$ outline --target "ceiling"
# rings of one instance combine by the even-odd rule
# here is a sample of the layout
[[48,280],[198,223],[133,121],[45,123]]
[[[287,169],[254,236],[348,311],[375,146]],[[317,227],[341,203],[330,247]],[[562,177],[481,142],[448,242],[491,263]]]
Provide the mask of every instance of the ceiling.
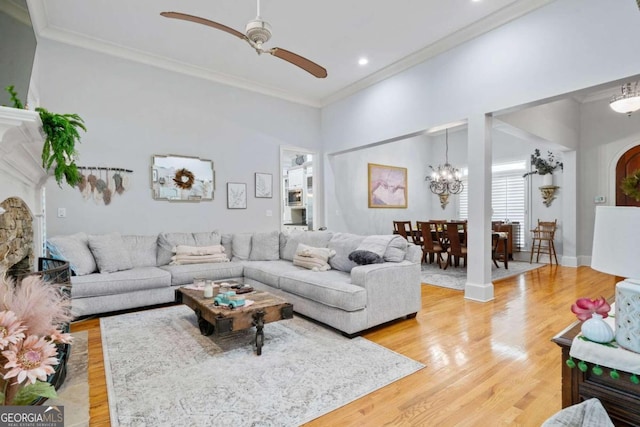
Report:
[[[160,11],[174,11],[200,16],[223,24],[242,32],[246,23],[256,16],[256,0],[189,0],[185,1],[153,0],[28,0],[32,22],[38,38],[47,38],[100,51],[149,64],[313,106],[322,106],[346,96],[544,5],[553,0],[398,0],[394,1],[370,0],[331,0],[313,1],[291,0],[261,0],[261,17],[272,25],[273,37],[265,47],[279,47],[292,51],[325,67],[328,71],[328,78],[318,79],[291,64],[269,55],[258,56],[244,41],[218,30],[194,23],[160,17]],[[362,55],[369,59],[369,65],[359,67],[358,60]],[[21,4],[21,0],[1,0],[5,3]]]

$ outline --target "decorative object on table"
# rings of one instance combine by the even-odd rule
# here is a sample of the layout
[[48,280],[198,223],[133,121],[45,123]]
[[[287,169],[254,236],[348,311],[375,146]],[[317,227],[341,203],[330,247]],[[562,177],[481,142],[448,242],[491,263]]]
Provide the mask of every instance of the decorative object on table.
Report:
[[534,174],[538,174],[542,176],[543,180],[543,185],[539,189],[541,193],[544,205],[548,208],[555,198],[555,193],[560,187],[553,185],[553,172],[558,169],[563,170],[563,163],[557,160],[551,151],[547,151],[547,157],[546,159],[542,157],[539,149],[535,149],[530,159],[531,166],[535,169],[523,174],[523,179]]
[[47,382],[47,377],[55,372],[54,368],[59,362],[56,357],[58,353],[57,344],[70,344],[71,335],[62,331],[62,326],[71,320],[69,299],[65,297],[56,285],[45,282],[39,276],[26,276],[18,286],[12,279],[4,278],[4,272],[0,272],[0,302],[0,327],[3,332],[0,338],[0,364],[1,386],[0,400],[3,405],[28,405],[42,397],[53,398],[57,396],[54,386]]
[[583,336],[592,341],[599,343],[609,343],[616,337],[612,329],[603,319],[607,317],[611,307],[603,297],[601,297],[595,300],[587,298],[579,298],[571,307],[571,311],[576,315],[578,319],[582,321],[581,330]]
[[626,278],[616,284],[615,299],[616,303],[615,330],[617,343],[622,347],[635,352],[640,352],[640,263],[637,259],[638,247],[640,240],[640,208],[636,207],[606,206],[597,206],[596,211],[591,264],[591,268],[609,274]]
[[439,196],[441,207],[443,210],[448,203],[450,194],[458,194],[463,191],[464,186],[461,180],[461,175],[458,169],[452,166],[448,161],[448,128],[445,131],[445,142],[446,146],[445,155],[445,163],[439,165],[435,168],[429,164],[429,168],[433,171],[432,174],[425,177],[425,181],[429,181],[429,187],[431,192]]
[[204,292],[203,296],[206,298],[213,298],[213,288],[211,280],[206,280],[205,283],[204,288]]
[[229,182],[227,185],[227,209],[246,209],[247,207],[246,183],[240,183]]
[[130,186],[129,174],[134,172],[128,169],[109,167],[83,166],[77,166],[78,170],[83,171],[89,171],[88,175],[84,172],[80,174],[80,179],[77,186],[84,199],[93,198],[96,203],[104,203],[106,206],[110,204],[115,194],[122,195]]
[[629,116],[634,112],[640,109],[640,93],[639,82],[632,83],[627,83],[621,86],[621,93],[617,95],[614,95],[610,101],[610,105],[611,109],[618,113],[626,114]]
[[155,200],[180,201],[187,201],[196,202],[206,200],[213,200],[213,195],[215,188],[215,176],[212,161],[195,157],[172,155],[153,155],[150,173],[152,196]]
[[407,208],[407,168],[368,163],[368,208]]
[[640,169],[637,169],[623,179],[620,184],[620,188],[624,194],[628,197],[635,199],[636,201],[640,201]]
[[266,173],[255,173],[255,198],[273,198],[273,178],[272,174]]
[[175,186],[181,189],[186,190],[190,190],[194,184],[195,178],[194,174],[186,168],[181,169],[177,170],[173,179]]

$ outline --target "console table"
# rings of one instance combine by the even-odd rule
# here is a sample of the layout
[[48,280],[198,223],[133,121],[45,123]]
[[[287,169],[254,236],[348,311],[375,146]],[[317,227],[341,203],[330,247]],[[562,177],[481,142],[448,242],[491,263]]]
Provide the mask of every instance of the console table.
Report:
[[584,373],[576,367],[570,369],[565,362],[569,357],[570,348],[574,337],[580,333],[581,322],[576,321],[551,339],[562,349],[561,363],[562,367],[562,407],[564,408],[594,397],[600,400],[613,422],[617,426],[640,426],[640,385],[633,384],[630,380],[631,374],[619,371],[620,379],[612,379],[609,375],[610,370],[604,367],[602,375],[596,375],[591,371],[592,364],[589,364],[589,369]]

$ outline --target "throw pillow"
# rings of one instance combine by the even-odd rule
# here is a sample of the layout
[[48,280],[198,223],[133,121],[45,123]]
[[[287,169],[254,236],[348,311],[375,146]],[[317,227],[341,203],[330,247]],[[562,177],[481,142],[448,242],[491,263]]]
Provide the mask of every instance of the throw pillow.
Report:
[[210,232],[199,232],[193,233],[193,237],[195,242],[195,246],[201,247],[219,245],[221,242],[221,236],[217,230]]
[[301,243],[314,247],[327,247],[328,243],[334,233],[326,231],[292,231],[286,239],[287,240],[281,255],[281,258],[287,260],[292,261],[297,249],[298,244]]
[[404,260],[406,255],[408,244],[407,240],[400,236],[395,236],[389,243],[386,250],[384,254],[384,260],[391,262],[400,262]]
[[331,269],[329,264],[317,258],[311,257],[306,257],[298,255],[294,255],[293,262],[294,265],[298,266],[315,271],[326,271]]
[[103,235],[89,235],[89,246],[98,266],[100,273],[107,273],[134,268],[120,233],[111,233]]
[[253,234],[251,242],[251,250],[249,258],[250,260],[259,261],[267,261],[280,259],[279,248],[279,231],[272,231],[274,232],[256,233]]
[[357,266],[357,264],[349,259],[349,254],[357,249],[364,239],[366,237],[347,233],[335,233],[329,242],[328,247],[336,251],[336,255],[330,258],[329,262],[332,268],[341,271],[350,272],[353,267]]
[[171,258],[174,254],[173,248],[174,248],[178,245],[185,245],[196,246],[196,242],[192,233],[183,233],[178,232],[174,233],[161,233],[158,238],[157,266],[167,265],[171,260]]
[[174,251],[176,255],[193,255],[191,256],[200,255],[211,255],[222,254],[226,251],[223,246],[218,244],[219,245],[205,246],[195,246],[181,245],[177,245]]
[[238,233],[233,235],[232,246],[232,255],[234,259],[241,260],[248,260],[251,252],[252,233]]
[[96,263],[88,245],[88,237],[86,233],[81,232],[72,235],[62,236],[57,236],[49,238],[47,242],[47,248],[51,257],[58,259],[64,260],[69,262],[71,270],[78,276],[90,274],[96,272]]
[[368,251],[364,250],[357,250],[350,253],[348,258],[352,261],[359,265],[365,265],[377,263],[383,263],[384,259],[379,255],[373,252]]
[[133,267],[155,267],[157,260],[157,244],[158,236],[156,235],[147,236],[139,235],[124,235],[122,238],[125,246],[129,254]]

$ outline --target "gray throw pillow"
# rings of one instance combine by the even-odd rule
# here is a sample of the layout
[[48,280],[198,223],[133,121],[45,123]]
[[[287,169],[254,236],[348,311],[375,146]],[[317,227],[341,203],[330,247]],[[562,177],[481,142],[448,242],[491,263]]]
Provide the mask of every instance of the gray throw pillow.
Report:
[[233,259],[240,260],[248,260],[250,256],[251,250],[252,233],[237,233],[233,235],[232,246],[232,251]]
[[192,233],[185,233],[175,232],[173,233],[161,233],[158,237],[157,266],[161,266],[169,264],[171,261],[171,257],[174,255],[173,248],[179,245],[196,246],[196,242]]
[[389,243],[386,250],[384,254],[384,260],[391,262],[400,262],[404,260],[406,255],[408,243],[407,240],[400,236],[395,236]]
[[329,263],[333,269],[346,272],[350,272],[353,267],[357,266],[357,264],[349,259],[349,254],[356,250],[365,238],[366,237],[347,233],[335,233],[329,242],[328,247],[337,253],[329,259]]
[[232,257],[232,246],[233,234],[227,233],[228,234],[223,234],[221,237],[221,243],[220,243],[224,248],[228,258],[231,259]]
[[64,260],[69,262],[71,270],[78,276],[90,274],[96,272],[96,263],[88,245],[88,237],[86,233],[82,232],[71,235],[63,236],[57,236],[49,238],[47,242],[47,248],[51,257],[54,258]]
[[195,242],[195,246],[201,247],[208,246],[213,246],[221,244],[221,236],[217,230],[210,232],[199,232],[193,233],[193,237]]
[[348,258],[352,261],[359,265],[365,265],[377,263],[383,263],[384,259],[379,255],[373,252],[364,250],[357,250],[350,253]]
[[100,273],[107,273],[129,269],[133,268],[129,253],[124,244],[124,241],[119,233],[112,233],[103,235],[89,235],[89,246],[94,257]]
[[292,231],[286,239],[286,243],[280,257],[286,260],[292,261],[297,249],[299,243],[302,243],[312,247],[327,247],[328,243],[334,233],[327,231]]
[[279,253],[279,231],[271,231],[273,232],[259,233],[254,233],[251,242],[251,249],[249,259],[256,261],[264,261],[277,260],[280,258]]
[[133,267],[152,267],[156,266],[157,259],[158,237],[157,235],[146,236],[140,235],[123,235],[122,239],[130,257]]

